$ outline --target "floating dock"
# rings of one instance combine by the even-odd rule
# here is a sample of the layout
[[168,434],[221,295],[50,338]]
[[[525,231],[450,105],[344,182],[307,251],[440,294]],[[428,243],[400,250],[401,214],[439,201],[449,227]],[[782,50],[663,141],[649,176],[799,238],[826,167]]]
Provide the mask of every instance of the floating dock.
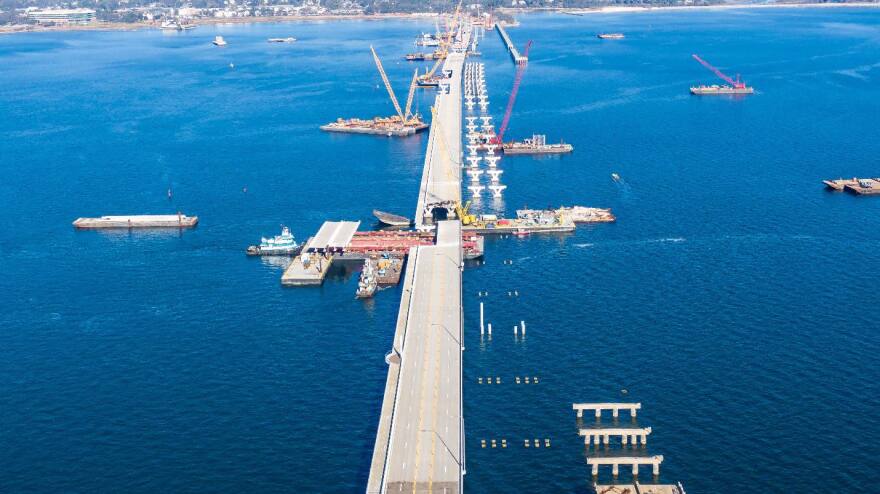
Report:
[[134,215],[104,216],[96,218],[81,217],[77,219],[73,222],[73,226],[78,229],[109,229],[132,228],[188,228],[195,227],[198,222],[198,217],[194,216],[191,217],[181,214],[175,215]]
[[283,273],[281,281],[282,285],[287,286],[312,286],[322,284],[325,277],[333,261],[333,257],[322,254],[304,252],[292,262]]
[[497,23],[496,27],[512,58],[515,64],[519,65],[528,63],[528,57],[522,56],[519,51],[513,43],[504,27],[501,23]]
[[862,178],[842,179],[834,180],[823,180],[823,183],[829,188],[838,191],[846,191],[861,195],[875,195],[880,194],[880,178]]

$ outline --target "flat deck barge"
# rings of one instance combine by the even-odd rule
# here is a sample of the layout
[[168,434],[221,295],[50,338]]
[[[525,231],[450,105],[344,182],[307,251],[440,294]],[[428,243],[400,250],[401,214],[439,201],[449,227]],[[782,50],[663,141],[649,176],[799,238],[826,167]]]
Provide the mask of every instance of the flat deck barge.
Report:
[[529,224],[509,220],[506,222],[496,222],[467,225],[462,227],[462,231],[466,233],[476,233],[485,235],[490,234],[533,234],[573,232],[576,228],[575,223],[545,225]]
[[357,123],[347,122],[335,122],[321,126],[320,129],[327,132],[366,134],[375,135],[381,135],[391,137],[403,137],[413,135],[428,128],[428,124],[424,123],[416,125],[391,125],[374,124],[370,121],[361,121]]
[[191,217],[181,214],[175,215],[132,215],[104,216],[96,218],[82,217],[77,219],[73,222],[73,226],[78,229],[108,229],[131,228],[188,228],[195,227],[198,222],[198,217],[194,216]]
[[861,195],[875,195],[880,194],[880,178],[862,178],[842,179],[834,180],[823,180],[823,183],[830,189],[838,191],[846,191]]
[[287,286],[308,286],[321,285],[333,261],[333,257],[315,253],[304,253],[294,259],[283,273],[281,280],[282,285]]

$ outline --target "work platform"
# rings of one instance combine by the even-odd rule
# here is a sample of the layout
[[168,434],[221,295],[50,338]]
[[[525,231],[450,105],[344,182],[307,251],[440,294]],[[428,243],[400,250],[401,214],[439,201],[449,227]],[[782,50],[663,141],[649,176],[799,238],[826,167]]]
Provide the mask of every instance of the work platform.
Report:
[[462,233],[460,220],[446,220],[454,215],[454,206],[461,200],[461,74],[465,57],[463,48],[469,44],[470,26],[464,26],[444,63],[443,72],[452,74],[441,85],[436,98],[415,217],[415,225],[418,230],[436,229],[436,245],[412,247],[404,276],[403,294],[392,349],[384,358],[389,368],[367,488],[369,494],[392,493],[440,493],[455,494],[461,492],[465,461],[462,407]]
[[306,286],[322,284],[325,277],[333,261],[332,254],[337,253],[342,253],[351,242],[360,222],[341,221],[337,222],[327,220],[321,227],[314,237],[310,238],[303,247],[301,255],[297,256],[285,270],[281,280],[283,286]]
[[521,55],[509,36],[506,30],[501,23],[497,23],[496,27],[515,64],[520,65],[528,62],[528,57]]

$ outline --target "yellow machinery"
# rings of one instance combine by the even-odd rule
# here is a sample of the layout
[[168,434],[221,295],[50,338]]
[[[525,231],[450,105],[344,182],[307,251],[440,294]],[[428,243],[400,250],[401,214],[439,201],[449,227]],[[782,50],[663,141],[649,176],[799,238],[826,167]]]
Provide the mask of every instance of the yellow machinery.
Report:
[[476,215],[470,214],[468,212],[471,202],[469,201],[463,205],[460,203],[457,204],[455,208],[456,214],[459,218],[463,226],[464,225],[470,225],[476,222]]
[[405,124],[417,124],[421,123],[421,118],[415,113],[411,113],[411,107],[417,81],[417,68],[410,85],[405,112],[401,108],[379,57],[372,46],[370,48],[376,65],[393,104],[398,117],[401,123]]

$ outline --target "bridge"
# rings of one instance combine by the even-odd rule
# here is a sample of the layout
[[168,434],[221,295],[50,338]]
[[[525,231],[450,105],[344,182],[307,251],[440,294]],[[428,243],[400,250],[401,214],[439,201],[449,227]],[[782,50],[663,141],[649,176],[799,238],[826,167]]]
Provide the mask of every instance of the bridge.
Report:
[[415,216],[415,227],[420,230],[437,229],[436,244],[411,248],[404,278],[403,293],[392,346],[385,360],[389,367],[367,488],[367,494],[399,493],[460,493],[465,470],[464,427],[462,412],[462,246],[460,221],[454,219],[455,207],[461,200],[461,74],[465,58],[464,50],[470,39],[470,26],[464,26],[444,63],[443,72],[451,76],[440,83],[435,103]]

